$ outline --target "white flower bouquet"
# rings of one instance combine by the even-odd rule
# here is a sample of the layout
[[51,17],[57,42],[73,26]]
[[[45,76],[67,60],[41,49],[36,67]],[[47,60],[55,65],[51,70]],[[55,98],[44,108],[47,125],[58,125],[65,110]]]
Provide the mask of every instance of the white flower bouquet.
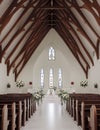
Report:
[[16,86],[20,88],[23,87],[24,87],[25,83],[21,80],[20,80],[16,82]]
[[33,96],[34,100],[39,100],[41,97],[42,96],[38,93],[34,93]]
[[69,96],[69,94],[68,93],[64,93],[63,95],[62,93],[62,99],[64,100],[68,100]]
[[85,81],[81,81],[80,84],[80,86],[84,87],[88,86],[88,81],[86,79]]
[[60,90],[58,93],[58,95],[61,99],[62,100],[67,100],[69,98],[69,94],[65,91],[64,90]]
[[44,96],[44,92],[41,90],[33,93],[33,98],[34,100],[38,100],[42,98]]

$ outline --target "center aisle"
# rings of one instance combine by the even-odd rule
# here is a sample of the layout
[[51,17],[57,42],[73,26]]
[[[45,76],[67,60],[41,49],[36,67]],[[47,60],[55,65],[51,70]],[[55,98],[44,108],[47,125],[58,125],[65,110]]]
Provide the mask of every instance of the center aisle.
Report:
[[66,113],[65,106],[61,106],[60,100],[57,95],[46,95],[43,100],[42,104],[39,105],[36,111],[31,118],[26,124],[25,127],[21,128],[21,130],[80,130],[80,129],[73,120],[67,112]]

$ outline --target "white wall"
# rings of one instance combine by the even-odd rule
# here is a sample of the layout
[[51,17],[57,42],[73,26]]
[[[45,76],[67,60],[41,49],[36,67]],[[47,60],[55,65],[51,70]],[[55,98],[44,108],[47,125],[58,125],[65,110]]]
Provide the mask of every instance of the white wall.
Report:
[[[14,75],[11,70],[9,77],[8,75],[7,77],[7,68],[5,64],[5,60],[3,57],[2,62],[1,64],[0,62],[0,94],[12,92],[14,92],[15,85],[14,80]],[[11,84],[11,88],[7,88],[7,84],[10,83]]]
[[[40,85],[40,72],[41,68],[44,68],[45,78],[45,87],[44,87],[47,92],[49,85],[48,86],[49,73],[49,69],[52,68],[54,69],[54,85],[57,86],[58,86],[57,76],[58,72],[58,70],[61,66],[62,70],[63,76],[63,88],[66,89],[68,90],[66,91],[72,91],[71,85],[71,81],[73,81],[76,83],[72,86],[74,87],[73,89],[77,91],[79,84],[81,80],[85,79],[85,75],[84,75],[83,71],[78,63],[70,51],[67,47],[64,42],[54,29],[51,29],[37,49],[34,54],[31,58],[28,63],[23,70],[19,77],[19,79],[24,79],[26,83],[26,92],[29,86],[29,81],[32,81],[33,83],[33,88],[35,89],[39,89]],[[48,51],[50,46],[53,46],[56,52],[56,60],[54,61],[48,61]]]
[[3,59],[1,64],[0,62],[0,93],[4,93],[6,89],[7,80],[6,71],[6,67],[4,63],[4,59]]
[[[76,92],[87,93],[100,93],[100,81],[99,79],[100,75],[100,60],[97,60],[96,56],[94,56],[94,61],[95,65],[90,67],[89,73],[89,77],[88,79],[89,83],[88,87],[84,88],[83,88],[79,86],[80,82],[81,81],[85,79],[85,75],[84,75],[83,71],[80,66],[67,47],[64,42],[60,37],[55,31],[54,29],[51,29],[37,49],[34,53],[29,61],[24,68],[18,79],[20,79],[24,81],[25,83],[25,87],[21,89],[20,90],[20,91],[27,92],[28,89],[32,87],[29,84],[30,81],[34,82],[33,83],[33,85],[32,85],[35,90],[40,88],[40,69],[43,68],[44,68],[45,76],[45,91],[47,91],[48,87],[48,75],[50,67],[54,68],[54,85],[57,86],[58,84],[57,80],[58,68],[60,67],[62,68],[63,78],[63,88],[70,92],[71,90],[71,93],[74,89]],[[13,68],[11,71],[8,77],[6,74],[7,73],[6,68],[5,61],[3,58],[2,63],[0,63],[0,93],[9,93],[11,92],[15,93],[19,91],[19,87],[18,89],[15,84],[14,79]],[[48,61],[48,50],[50,46],[53,46],[56,52],[56,60],[53,62]],[[9,83],[11,84],[11,88],[8,89],[6,86],[8,82]],[[94,88],[94,83],[97,83],[99,86],[96,90],[96,88]],[[72,81],[76,82],[75,83],[72,87],[71,82]]]
[[[94,59],[94,66],[91,66],[90,70],[89,71],[89,77],[88,81],[89,79],[89,84],[91,91],[91,92],[98,93],[100,94],[100,58],[98,61],[95,54]],[[98,88],[94,88],[94,84],[97,83],[98,84]]]

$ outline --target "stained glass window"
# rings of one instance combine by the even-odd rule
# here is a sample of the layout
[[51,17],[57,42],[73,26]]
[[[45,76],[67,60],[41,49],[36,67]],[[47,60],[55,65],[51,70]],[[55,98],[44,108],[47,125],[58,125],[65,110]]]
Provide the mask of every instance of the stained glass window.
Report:
[[61,68],[59,68],[58,73],[58,87],[61,88],[62,86],[62,72]]
[[53,70],[54,69],[50,68],[49,75],[49,87],[53,86]]
[[44,86],[44,71],[42,67],[40,74],[41,82],[41,88],[45,87]]
[[49,60],[55,60],[55,51],[53,47],[50,47],[49,50]]

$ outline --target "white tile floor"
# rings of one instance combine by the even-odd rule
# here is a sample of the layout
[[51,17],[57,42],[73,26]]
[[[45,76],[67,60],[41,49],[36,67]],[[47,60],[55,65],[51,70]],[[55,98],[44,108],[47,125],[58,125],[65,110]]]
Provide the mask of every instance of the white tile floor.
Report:
[[59,100],[58,96],[54,95],[53,96],[48,95],[47,97],[46,95],[42,103],[42,104],[39,105],[36,112],[34,114],[28,122],[26,122],[26,125],[22,128],[20,129],[23,130],[81,130],[81,128],[79,128],[67,112],[66,113],[65,106],[61,106],[60,100]]

